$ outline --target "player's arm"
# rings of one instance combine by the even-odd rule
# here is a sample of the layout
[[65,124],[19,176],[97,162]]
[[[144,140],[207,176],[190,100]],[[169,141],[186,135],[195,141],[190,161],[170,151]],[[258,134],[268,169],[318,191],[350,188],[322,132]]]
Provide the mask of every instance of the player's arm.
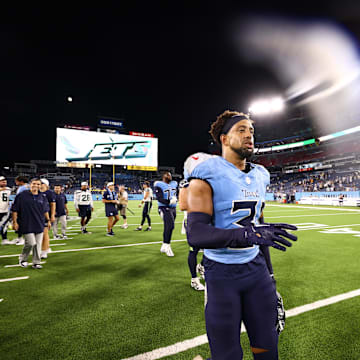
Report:
[[79,212],[78,204],[79,200],[80,193],[76,191],[74,194],[74,206],[77,212]]
[[189,182],[186,180],[182,180],[179,185],[179,207],[181,211],[186,211],[188,207],[187,202],[188,191],[187,189],[189,185]]
[[196,179],[192,180],[188,189],[188,231],[187,231],[189,245],[197,247],[211,249],[231,247],[232,248],[243,248],[250,247],[254,245],[261,245],[272,246],[280,250],[286,251],[285,247],[293,245],[287,240],[282,237],[286,237],[293,241],[297,239],[294,235],[287,233],[284,229],[296,230],[296,227],[288,224],[268,224],[261,226],[255,227],[251,225],[240,228],[228,229],[217,228],[212,225],[213,206],[212,197],[212,190],[209,184],[202,180]]
[[51,202],[50,205],[50,221],[53,222],[55,221],[56,206],[56,202]]
[[154,187],[156,188],[154,188],[157,200],[162,203],[168,205],[170,205],[170,199],[165,199],[164,194],[161,188],[157,186]]

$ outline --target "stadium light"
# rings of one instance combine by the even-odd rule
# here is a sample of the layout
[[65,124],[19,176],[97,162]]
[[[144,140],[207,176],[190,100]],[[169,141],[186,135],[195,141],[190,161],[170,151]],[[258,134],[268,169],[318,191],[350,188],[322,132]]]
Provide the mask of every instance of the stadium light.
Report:
[[259,115],[270,115],[275,113],[280,112],[284,109],[285,106],[284,101],[281,97],[274,97],[274,98],[259,100],[252,103],[248,109],[250,114]]

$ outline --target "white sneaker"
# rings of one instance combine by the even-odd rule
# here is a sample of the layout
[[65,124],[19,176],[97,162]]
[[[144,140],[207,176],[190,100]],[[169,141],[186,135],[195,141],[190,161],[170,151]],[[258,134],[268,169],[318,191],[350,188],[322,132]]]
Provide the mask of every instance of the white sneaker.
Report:
[[21,267],[26,268],[28,267],[28,262],[26,261],[21,260],[21,258],[19,258],[19,263]]
[[168,244],[164,243],[163,242],[160,250],[161,253],[165,253],[167,248]]
[[122,225],[121,226],[122,229],[127,229],[128,227],[128,225],[126,224],[124,224]]
[[19,238],[15,239],[16,246],[17,245],[24,245],[25,242],[23,238]]
[[47,256],[47,251],[45,250],[46,251],[41,251],[41,259],[47,259],[48,255]]
[[199,273],[202,279],[205,279],[205,270],[204,266],[200,263],[198,264],[197,264],[196,268],[196,272]]
[[51,253],[52,251],[51,247],[50,249],[49,247],[46,251],[48,252],[46,253]]
[[174,255],[174,254],[171,248],[170,244],[167,244],[167,247],[165,252],[168,257],[173,257]]
[[205,290],[205,286],[201,283],[199,278],[192,278],[191,281],[191,287],[196,290],[199,291],[203,291]]
[[62,239],[68,239],[67,235],[62,235]]
[[8,245],[13,243],[7,239],[3,239],[1,243],[3,245]]

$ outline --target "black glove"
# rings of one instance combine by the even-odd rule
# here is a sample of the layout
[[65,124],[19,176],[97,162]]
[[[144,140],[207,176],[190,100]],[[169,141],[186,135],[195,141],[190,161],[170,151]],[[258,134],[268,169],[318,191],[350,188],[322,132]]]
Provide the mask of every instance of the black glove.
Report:
[[[246,227],[246,231],[245,235],[249,246],[256,245],[260,245],[271,246],[279,250],[286,251],[286,247],[292,246],[292,243],[283,238],[285,237],[293,241],[297,241],[297,236],[289,233],[283,229],[293,230],[297,230],[297,227],[293,225],[282,223],[267,224],[265,223],[257,226],[250,226]],[[279,245],[279,243],[283,245]]]

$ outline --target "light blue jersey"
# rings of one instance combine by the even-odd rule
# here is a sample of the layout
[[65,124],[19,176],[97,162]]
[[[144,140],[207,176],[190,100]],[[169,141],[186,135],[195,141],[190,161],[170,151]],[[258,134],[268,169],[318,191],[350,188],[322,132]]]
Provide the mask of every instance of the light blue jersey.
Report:
[[29,190],[30,188],[29,184],[25,184],[20,186],[19,187],[17,190],[16,195],[17,195],[26,190]]
[[[178,185],[176,181],[172,180],[169,184],[163,181],[156,181],[154,184],[155,192],[157,196],[158,199],[158,206],[163,206],[176,208],[176,203],[174,204],[169,205],[160,201],[159,202],[159,198],[162,194],[162,196],[165,200],[169,200],[174,196],[176,196],[177,192],[177,187]],[[161,194],[159,194],[159,189],[161,190]]]
[[[214,226],[219,228],[230,229],[244,226],[252,224],[258,224],[259,218],[265,205],[266,186],[270,183],[270,174],[263,166],[249,163],[246,166],[251,168],[247,173],[238,169],[236,166],[221,157],[213,157],[195,167],[191,174],[191,178],[195,178],[204,180],[212,187],[213,193],[213,209],[214,207],[213,222]],[[218,249],[205,249],[204,254],[208,259],[227,264],[240,264],[249,262],[256,257],[259,251],[259,247],[255,245],[251,247],[243,249],[228,248]]]

